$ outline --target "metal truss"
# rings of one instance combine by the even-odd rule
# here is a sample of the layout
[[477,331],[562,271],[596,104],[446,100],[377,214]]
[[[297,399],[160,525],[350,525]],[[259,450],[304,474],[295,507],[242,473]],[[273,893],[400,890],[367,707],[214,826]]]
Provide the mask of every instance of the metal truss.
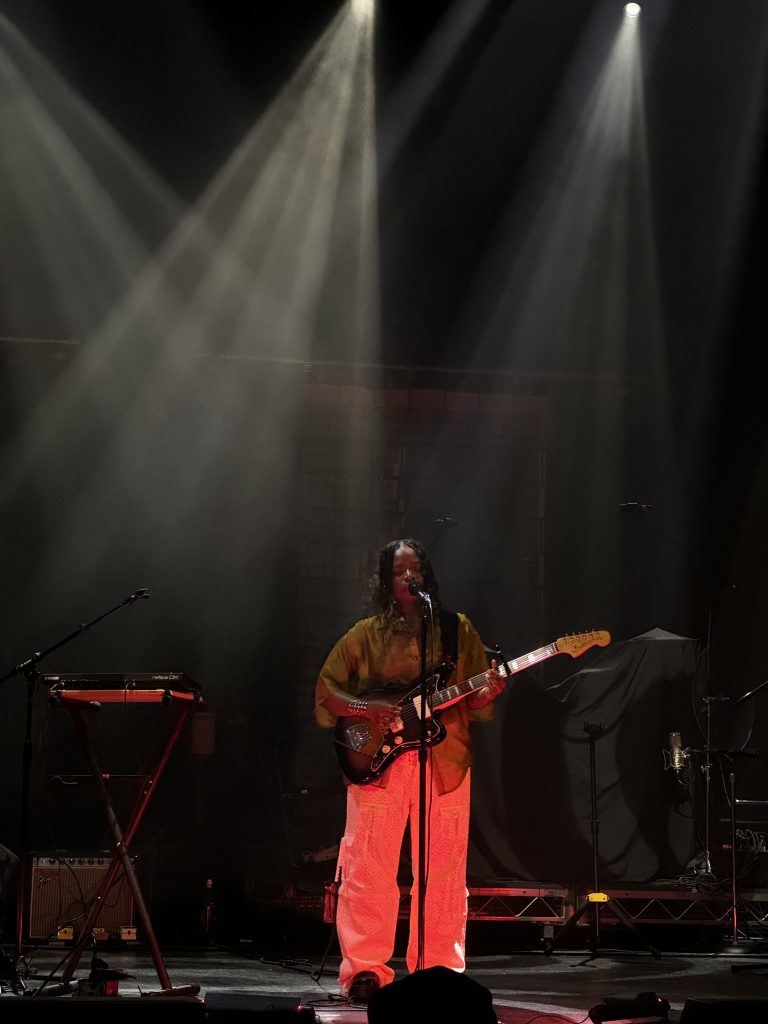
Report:
[[[617,915],[611,914],[611,903],[617,905],[634,924],[727,926],[733,914],[730,895],[703,891],[693,886],[663,889],[642,887],[602,890],[609,899],[601,911],[601,921],[608,925],[619,923]],[[476,921],[515,921],[555,925],[564,923],[578,905],[587,899],[587,891],[577,887],[551,886],[511,886],[469,887],[468,919]],[[749,889],[739,893],[739,915],[745,925],[768,927],[768,889]],[[337,889],[336,883],[326,883],[325,888],[325,920],[334,920]],[[410,911],[410,887],[401,886],[399,917],[407,917]]]
[[570,911],[572,891],[561,887],[515,888],[471,888],[469,890],[468,911],[468,919],[488,921],[513,920],[541,923],[559,923],[564,921]]

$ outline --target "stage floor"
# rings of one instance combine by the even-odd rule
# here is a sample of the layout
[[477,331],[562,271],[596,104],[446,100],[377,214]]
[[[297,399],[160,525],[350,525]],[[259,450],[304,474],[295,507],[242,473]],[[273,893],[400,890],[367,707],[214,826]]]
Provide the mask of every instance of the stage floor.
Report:
[[[557,1020],[584,1021],[590,1008],[611,996],[636,996],[639,992],[654,991],[671,1002],[671,1020],[678,1020],[687,999],[765,1000],[768,1008],[768,955],[664,953],[660,960],[647,953],[628,953],[602,949],[596,958],[586,951],[555,952],[551,957],[532,952],[468,957],[467,974],[491,990],[499,1020],[509,1024],[523,1024],[536,1016],[537,1024]],[[321,957],[303,959],[261,954],[251,950],[213,948],[162,953],[174,989],[189,985],[199,985],[201,998],[211,993],[248,993],[262,995],[300,997],[303,1005],[312,1006],[321,1024],[366,1024],[366,1008],[350,1006],[339,999],[335,975],[339,958],[329,958],[320,977]],[[152,960],[143,949],[114,949],[98,951],[112,968],[122,968],[134,977],[119,982],[119,1000],[159,991],[159,982]],[[36,973],[27,980],[29,990],[38,989],[44,977],[56,967],[65,951],[46,949],[35,953],[30,962]],[[84,955],[74,978],[88,977],[91,953]],[[401,977],[404,967],[399,959],[393,963]],[[21,997],[4,994],[1,1001],[13,1000]],[[748,965],[756,970],[743,970]]]

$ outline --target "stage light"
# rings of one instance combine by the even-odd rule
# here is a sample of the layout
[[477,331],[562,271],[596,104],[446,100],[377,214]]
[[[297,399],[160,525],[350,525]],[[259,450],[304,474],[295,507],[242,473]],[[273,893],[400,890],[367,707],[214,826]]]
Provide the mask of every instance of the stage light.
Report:
[[643,992],[634,997],[625,998],[609,997],[589,1011],[589,1019],[595,1024],[601,1024],[608,1021],[615,1022],[626,1021],[659,1022],[668,1021],[668,1014],[670,1007],[669,1001],[653,992]]
[[641,6],[636,3],[627,3],[624,8],[625,12],[625,16],[628,18],[636,18],[640,16],[641,10]]
[[374,0],[352,0],[351,7],[353,17],[359,22],[369,22],[372,18],[374,14]]

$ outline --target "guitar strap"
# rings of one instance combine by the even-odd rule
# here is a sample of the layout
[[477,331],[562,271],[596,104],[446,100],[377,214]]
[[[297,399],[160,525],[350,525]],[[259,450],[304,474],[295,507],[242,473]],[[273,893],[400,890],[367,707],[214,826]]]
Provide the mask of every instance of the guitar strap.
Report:
[[449,661],[455,666],[458,660],[458,617],[457,613],[440,609],[440,622],[443,652],[443,659]]

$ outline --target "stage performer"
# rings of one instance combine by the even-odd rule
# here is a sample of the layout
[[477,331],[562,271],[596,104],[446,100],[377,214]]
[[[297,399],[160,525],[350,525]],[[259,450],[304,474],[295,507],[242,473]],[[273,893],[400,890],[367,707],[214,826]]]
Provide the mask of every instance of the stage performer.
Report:
[[[467,908],[466,865],[469,819],[471,745],[469,723],[492,718],[492,702],[505,686],[505,679],[488,662],[482,640],[465,614],[439,613],[439,588],[425,549],[416,539],[390,541],[379,553],[378,583],[373,596],[374,616],[358,621],[332,648],[318,676],[314,717],[321,726],[332,727],[338,717],[364,716],[384,730],[403,731],[394,693],[392,698],[365,698],[370,689],[399,687],[418,680],[421,662],[421,598],[414,592],[413,580],[430,596],[438,623],[428,664],[432,668],[450,654],[456,666],[445,687],[485,673],[487,680],[461,700],[442,711],[440,720],[446,728],[445,740],[429,747],[427,766],[427,839],[424,968],[440,965],[458,971],[464,970]],[[365,784],[348,783],[346,825],[337,865],[338,899],[336,922],[342,958],[339,975],[340,990],[354,1002],[367,1002],[375,990],[393,980],[394,972],[387,962],[392,957],[399,906],[398,867],[406,823],[410,823],[412,862],[417,874],[419,779],[418,750],[409,748],[393,759],[380,776]],[[416,970],[418,950],[418,885],[413,879],[407,964],[410,972]]]

